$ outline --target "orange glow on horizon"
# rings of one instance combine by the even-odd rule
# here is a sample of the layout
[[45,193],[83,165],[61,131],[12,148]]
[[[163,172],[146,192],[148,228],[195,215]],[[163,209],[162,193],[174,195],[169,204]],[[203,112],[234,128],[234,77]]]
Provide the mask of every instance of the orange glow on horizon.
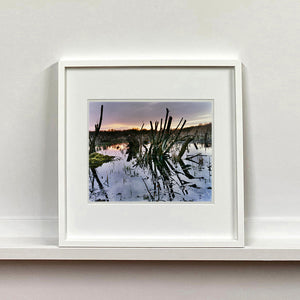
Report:
[[[141,130],[142,124],[140,126],[124,124],[117,123],[119,124],[111,124],[108,126],[102,126],[100,130],[101,131],[117,131],[136,130]],[[212,123],[210,122],[199,122],[196,124],[189,124],[189,122],[187,122],[184,128],[187,128],[195,126],[204,126],[210,124]],[[150,124],[145,125],[144,123],[143,129],[150,130],[151,128]],[[96,129],[93,127],[88,129],[90,130],[88,131],[93,131]],[[177,127],[177,123],[176,126],[171,126],[171,128],[172,130],[176,128]]]

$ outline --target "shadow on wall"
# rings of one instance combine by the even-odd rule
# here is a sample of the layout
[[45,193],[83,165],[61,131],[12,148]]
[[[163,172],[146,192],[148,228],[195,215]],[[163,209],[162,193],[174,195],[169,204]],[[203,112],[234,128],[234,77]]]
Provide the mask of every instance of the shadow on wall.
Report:
[[43,262],[7,262],[0,262],[0,291],[1,299],[118,299],[145,300],[162,299],[183,300],[212,299],[232,300],[251,299],[299,299],[300,288],[299,284],[300,274],[300,264],[296,262],[168,262],[125,262],[77,261],[69,262],[65,261]]
[[44,132],[44,146],[42,154],[44,156],[42,160],[43,164],[41,167],[43,176],[42,183],[42,192],[43,198],[41,202],[41,215],[46,216],[53,215],[57,215],[58,184],[58,169],[57,165],[58,161],[58,89],[58,62],[57,64],[52,65],[43,71],[44,85],[44,93],[45,91],[44,100],[46,102],[44,114],[45,125]]
[[242,79],[243,87],[242,91],[243,111],[243,133],[244,167],[244,195],[245,213],[245,217],[249,216],[252,209],[251,205],[252,203],[250,197],[252,200],[254,196],[253,177],[249,174],[248,170],[251,170],[252,163],[253,157],[253,150],[252,144],[249,137],[249,128],[246,127],[246,125],[252,123],[248,121],[250,120],[248,105],[247,101],[248,97],[248,78],[247,80],[248,72],[246,65],[242,65],[242,74],[243,78]]

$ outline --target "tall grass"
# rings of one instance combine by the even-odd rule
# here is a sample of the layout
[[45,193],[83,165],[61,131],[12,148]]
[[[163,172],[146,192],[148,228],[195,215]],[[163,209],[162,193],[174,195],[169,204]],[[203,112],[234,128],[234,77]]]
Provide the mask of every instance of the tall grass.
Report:
[[[145,161],[149,162],[155,160],[161,161],[167,157],[169,157],[169,153],[171,149],[177,142],[182,141],[183,143],[181,149],[178,154],[176,158],[180,160],[188,145],[193,139],[193,137],[188,135],[182,137],[181,133],[187,121],[181,118],[175,129],[171,129],[173,118],[169,114],[169,110],[170,109],[166,108],[166,112],[165,119],[161,118],[160,122],[155,120],[154,124],[150,120],[150,146],[147,148],[143,143],[143,139],[141,136],[140,142],[140,157]],[[144,153],[141,149],[142,149],[142,145],[144,148]],[[141,129],[142,130],[144,123]]]

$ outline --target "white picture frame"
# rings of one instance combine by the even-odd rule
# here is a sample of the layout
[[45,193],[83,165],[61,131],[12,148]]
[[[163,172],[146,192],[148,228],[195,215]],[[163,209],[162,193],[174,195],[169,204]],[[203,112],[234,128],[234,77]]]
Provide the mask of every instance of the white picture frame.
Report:
[[[143,248],[187,248],[210,247],[244,247],[244,197],[243,174],[243,130],[241,62],[229,60],[204,61],[194,60],[181,61],[160,60],[126,61],[122,60],[106,61],[59,61],[58,149],[59,223],[59,247]],[[209,96],[209,91],[222,91],[222,87],[227,91],[228,101],[226,106],[224,102],[218,110],[217,128],[221,128],[222,114],[221,108],[228,109],[227,124],[224,128],[232,128],[226,131],[230,139],[230,147],[225,152],[232,156],[232,163],[228,163],[228,168],[232,168],[228,181],[231,186],[226,189],[232,191],[232,196],[226,196],[226,218],[222,216],[222,210],[217,208],[222,199],[215,199],[214,203],[206,205],[205,209],[212,206],[211,211],[202,213],[202,219],[197,217],[201,207],[197,204],[162,205],[159,213],[154,205],[148,207],[133,204],[104,206],[98,205],[94,208],[78,195],[82,195],[84,188],[70,196],[70,187],[78,186],[75,178],[77,173],[86,172],[86,165],[82,164],[76,172],[72,170],[72,159],[69,150],[74,145],[68,145],[73,142],[68,138],[73,129],[72,118],[77,121],[87,117],[86,113],[81,110],[89,99],[159,99],[214,99],[216,103],[222,103],[220,95],[213,97],[213,92]],[[184,219],[181,224],[185,224],[187,228],[176,235],[176,226],[170,232],[165,231],[160,235],[159,230],[152,231],[150,224],[134,232],[135,218],[140,211],[147,216],[152,213],[145,210],[154,211],[158,214],[158,223],[165,224],[160,218],[172,211],[173,216],[179,213],[179,207]],[[139,90],[140,95],[131,88],[129,92],[122,85],[125,77],[133,88],[133,80],[148,80],[152,78],[155,85],[155,78],[159,77],[160,70],[164,70],[164,86],[179,77],[176,87],[171,91],[168,97],[164,88],[153,94],[149,93],[149,88],[145,88],[144,95],[142,81]],[[125,209],[131,210],[130,219],[124,226],[120,223],[120,234],[116,226],[108,226],[109,222],[99,223],[97,215],[105,207],[106,211],[102,217],[108,214],[110,219],[114,218],[120,218]],[[205,97],[197,96],[197,80],[198,76],[205,79],[208,87]],[[198,219],[202,220],[206,215],[208,219],[213,216],[214,220],[209,219],[210,225],[198,235],[196,230]],[[111,82],[120,84],[120,89],[116,91],[107,87]],[[220,180],[216,179],[219,190],[218,195],[222,194]],[[76,153],[84,162],[86,153]],[[193,97],[189,96],[188,87],[193,90]],[[215,172],[220,172],[222,168],[220,162]],[[221,136],[222,132],[214,127],[217,135]],[[121,77],[120,70],[131,73],[125,74]],[[77,97],[79,97],[76,103],[70,102]],[[91,228],[100,228],[99,233]],[[82,209],[86,204],[87,212]],[[75,206],[76,200],[81,205]],[[181,85],[180,80],[188,86]],[[226,141],[222,145],[226,146]]]

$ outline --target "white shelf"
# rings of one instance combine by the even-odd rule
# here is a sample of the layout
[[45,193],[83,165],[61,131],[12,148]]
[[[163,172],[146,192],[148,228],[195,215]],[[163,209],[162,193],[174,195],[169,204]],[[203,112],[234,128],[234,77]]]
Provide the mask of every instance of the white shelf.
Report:
[[16,238],[2,238],[0,241],[0,260],[7,260],[11,259],[16,260],[191,260],[234,261],[295,261],[300,260],[300,240],[258,240],[249,242],[245,248],[174,248],[170,249],[166,248],[58,248],[56,239],[24,238],[20,239]]
[[2,218],[0,221],[0,260],[16,259],[17,260],[200,260],[248,261],[246,260],[269,261],[277,260],[280,261],[295,261],[300,260],[300,218],[281,219],[275,218],[250,219],[246,220],[245,228],[246,244],[245,248],[59,248],[57,234],[58,230],[57,222],[57,218],[31,218],[27,219],[13,218]]

